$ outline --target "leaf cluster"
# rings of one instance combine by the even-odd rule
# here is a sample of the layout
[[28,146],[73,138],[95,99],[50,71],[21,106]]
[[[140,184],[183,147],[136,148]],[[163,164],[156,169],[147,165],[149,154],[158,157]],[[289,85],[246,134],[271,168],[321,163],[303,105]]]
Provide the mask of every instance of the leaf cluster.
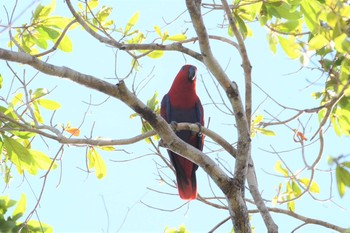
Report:
[[[30,220],[27,222],[19,222],[19,219],[25,214],[26,208],[26,195],[22,194],[20,199],[18,202],[9,198],[8,196],[0,196],[0,232],[5,233],[19,232],[28,233],[49,233],[53,232],[52,227],[47,224],[34,220]],[[12,214],[6,217],[6,214],[10,208],[15,206],[15,208],[12,213]]]
[[284,176],[287,180],[285,184],[285,191],[282,191],[283,185],[281,182],[278,187],[277,194],[272,200],[272,204],[275,205],[278,203],[287,203],[287,208],[291,211],[295,212],[295,200],[300,198],[305,189],[312,193],[316,194],[320,193],[320,187],[316,181],[310,181],[310,179],[305,177],[301,178],[298,178],[290,174],[289,170],[283,166],[280,160],[276,162],[274,167],[275,171]]
[[8,45],[10,47],[14,47],[15,45],[25,52],[34,55],[39,53],[39,50],[47,50],[49,46],[50,42],[54,44],[59,40],[59,45],[58,43],[57,48],[65,52],[72,52],[72,43],[68,36],[62,33],[67,26],[72,20],[68,18],[51,14],[55,11],[56,4],[56,0],[52,0],[50,4],[46,6],[39,4],[33,13],[29,23],[27,23],[19,27],[15,27],[16,32],[11,39]]

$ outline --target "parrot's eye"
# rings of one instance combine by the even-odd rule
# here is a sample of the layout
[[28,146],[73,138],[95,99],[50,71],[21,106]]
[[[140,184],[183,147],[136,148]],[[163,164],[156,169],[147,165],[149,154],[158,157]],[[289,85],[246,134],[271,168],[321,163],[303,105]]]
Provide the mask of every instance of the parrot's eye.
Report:
[[189,67],[188,74],[188,79],[192,81],[196,78],[196,68],[194,66],[190,66],[192,67]]

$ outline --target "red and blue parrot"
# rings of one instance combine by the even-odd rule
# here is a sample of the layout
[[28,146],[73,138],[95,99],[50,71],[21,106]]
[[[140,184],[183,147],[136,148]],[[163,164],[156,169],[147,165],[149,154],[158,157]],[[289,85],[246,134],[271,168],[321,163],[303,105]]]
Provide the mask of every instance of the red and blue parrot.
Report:
[[[180,122],[197,123],[203,126],[204,124],[204,114],[201,102],[196,93],[196,78],[197,68],[192,65],[184,65],[176,76],[168,93],[163,98],[161,104],[161,115],[168,123],[175,124]],[[197,198],[197,190],[196,177],[195,173],[198,167],[199,166],[185,158],[169,150],[168,151],[170,160],[176,171],[177,187],[181,199],[186,200],[192,200]],[[190,131],[179,131],[175,134],[184,141],[202,151],[203,147],[204,137],[201,132],[197,133]]]

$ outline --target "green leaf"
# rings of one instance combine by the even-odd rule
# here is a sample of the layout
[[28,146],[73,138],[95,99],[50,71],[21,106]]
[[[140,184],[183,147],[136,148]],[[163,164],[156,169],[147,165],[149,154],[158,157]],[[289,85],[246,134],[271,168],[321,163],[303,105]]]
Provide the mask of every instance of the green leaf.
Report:
[[[112,7],[102,6],[100,10],[97,12],[96,16],[97,20],[101,23],[105,21],[109,16],[112,12],[113,8]],[[98,23],[94,21],[96,25]]]
[[67,35],[65,35],[59,44],[58,48],[63,51],[66,52],[72,52],[73,45],[71,41]]
[[344,184],[345,186],[350,187],[350,175],[349,171],[344,168],[341,166],[337,166],[337,168],[336,168],[339,174],[339,177]]
[[296,197],[300,195],[301,194],[301,190],[298,184],[298,183],[293,180],[292,181],[292,189],[295,194]]
[[319,34],[315,36],[309,41],[309,50],[316,50],[320,49],[328,44],[330,42],[321,34]]
[[31,99],[34,100],[41,98],[41,97],[46,95],[48,94],[48,90],[45,88],[38,88],[32,93],[31,94]]
[[275,171],[285,176],[286,177],[290,176],[289,175],[289,173],[287,169],[282,167],[281,161],[279,160],[278,160],[275,165],[274,167]]
[[15,209],[13,213],[12,214],[13,220],[16,221],[21,217],[23,216],[26,210],[26,198],[25,194],[22,193],[20,200],[18,201]]
[[301,12],[304,16],[305,22],[307,26],[310,30],[312,34],[318,34],[320,26],[319,21],[319,16],[322,11],[323,7],[321,3],[318,1],[313,0],[310,0],[306,1],[302,1],[301,4]]
[[[238,16],[238,15],[234,13],[233,17],[234,16],[235,17],[237,26],[238,26],[238,28],[244,39],[249,35],[248,30],[248,28],[246,24],[242,19],[242,18]],[[230,26],[229,28],[231,28]],[[233,36],[233,33],[232,34]]]
[[274,27],[278,32],[289,33],[297,33],[301,32],[301,29],[303,21],[301,20],[289,20],[289,21],[282,23],[278,24]]
[[4,146],[6,149],[8,158],[16,167],[19,173],[19,174],[23,174],[23,171],[27,171],[31,174],[33,175],[37,174],[38,169],[35,165],[35,162],[32,156],[27,148],[26,148],[16,140],[5,135],[3,135],[4,142]]
[[43,49],[47,49],[48,48],[48,44],[46,40],[42,38],[33,36],[34,37],[31,37],[35,44],[39,46],[39,47]]
[[[313,180],[309,188],[309,191],[313,193],[320,193],[320,188],[318,184],[314,181]],[[306,178],[302,178],[297,180],[299,180],[299,182],[301,182],[306,188],[309,185],[310,181],[310,179]]]
[[94,168],[95,170],[95,174],[98,179],[101,179],[105,177],[107,170],[106,165],[104,161],[97,151],[93,148],[90,148],[88,152],[88,157],[89,163],[88,167],[89,169]]
[[33,21],[41,20],[45,18],[51,14],[55,9],[56,5],[56,1],[54,0],[52,0],[50,4],[46,6],[41,5],[41,4],[36,8],[32,17]]
[[125,35],[129,33],[128,32],[132,29],[130,28],[134,27],[138,20],[140,15],[140,12],[136,12],[129,20],[126,26],[125,25],[124,33]]
[[153,111],[155,110],[159,103],[158,98],[158,92],[156,91],[152,97],[148,100],[147,101],[147,107],[151,109]]
[[339,166],[337,166],[336,169],[336,178],[337,186],[340,197],[343,197],[345,193],[346,189],[346,187],[342,179],[343,175],[343,172],[345,169]]
[[39,26],[41,27],[37,27],[38,32],[48,37],[49,39],[50,37],[50,40],[54,41],[60,36],[60,32],[55,29],[49,27],[43,26]]
[[261,1],[254,3],[249,2],[251,1],[241,1],[242,4],[247,3],[249,3],[244,5],[243,5],[238,8],[237,8],[235,12],[243,19],[250,21],[254,21],[259,13],[263,4],[263,2]]
[[301,49],[300,45],[296,43],[295,38],[294,36],[289,36],[289,38],[287,39],[281,36],[278,36],[278,39],[282,48],[285,52],[289,58],[294,59],[299,58],[301,54]]
[[51,233],[53,232],[53,228],[47,224],[40,221],[34,220],[29,220],[27,224],[23,229],[27,229],[25,228],[28,227],[28,232],[33,233]]
[[16,201],[12,200],[7,196],[0,196],[0,215],[4,215],[7,212],[8,208],[12,207],[13,206],[17,203]]
[[301,18],[302,16],[302,14],[298,11],[296,11],[290,7],[290,5],[284,2],[279,6],[276,6],[275,9],[279,16],[282,18],[290,20],[297,20]]
[[346,166],[344,167],[350,168],[350,162],[342,162],[341,165]]
[[36,137],[36,133],[23,131],[19,131],[11,130],[13,131],[9,131],[13,134],[17,136],[22,139],[29,139],[34,137],[35,135]]
[[52,100],[46,99],[41,99],[43,98],[37,100],[37,101],[40,106],[48,110],[56,110],[60,108],[62,106],[57,102]]
[[291,212],[295,212],[295,202],[293,201],[289,201],[287,204],[288,210],[293,211]]

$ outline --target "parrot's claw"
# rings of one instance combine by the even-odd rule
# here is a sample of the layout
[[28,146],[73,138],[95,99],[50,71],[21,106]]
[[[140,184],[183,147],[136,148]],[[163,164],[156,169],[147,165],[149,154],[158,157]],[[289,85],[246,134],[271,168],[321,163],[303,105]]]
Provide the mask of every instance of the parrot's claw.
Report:
[[171,121],[170,126],[174,132],[176,132],[178,123],[175,121]]
[[198,137],[202,137],[202,125],[198,122],[194,123],[198,126],[199,130],[197,136]]
[[158,144],[158,147],[165,147],[163,140],[161,139]]

